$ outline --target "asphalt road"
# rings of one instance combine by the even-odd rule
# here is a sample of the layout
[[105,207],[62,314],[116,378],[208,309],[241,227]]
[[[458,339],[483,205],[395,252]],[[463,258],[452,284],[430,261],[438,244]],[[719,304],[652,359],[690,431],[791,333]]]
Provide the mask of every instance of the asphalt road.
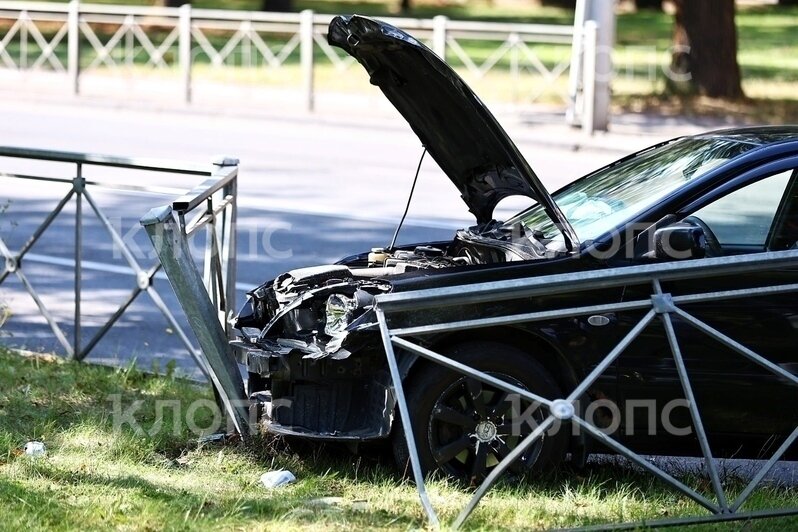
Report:
[[[289,115],[273,118],[177,111],[127,109],[105,106],[3,101],[0,112],[6,127],[0,128],[0,145],[206,162],[219,153],[240,158],[238,271],[239,293],[294,267],[328,263],[346,255],[387,244],[404,207],[422,148],[407,124],[391,111],[369,116],[329,116]],[[194,372],[192,360],[172,330],[145,294],[140,297],[89,357],[97,362],[122,363],[135,357],[139,365],[148,368],[175,358],[183,371]],[[84,211],[84,343],[104,322],[136,284],[110,238],[86,204]],[[74,207],[70,203],[28,255],[23,270],[71,339],[73,318],[71,261],[74,242]],[[430,158],[425,160],[400,242],[416,242],[451,238],[455,229],[474,223],[455,188]],[[18,249],[68,190],[63,186],[2,178],[1,204],[8,204],[0,219],[0,233],[10,249]],[[508,127],[515,132],[520,147],[549,189],[554,189],[621,154],[605,150],[580,151],[524,139],[526,128],[513,119]],[[110,193],[88,189],[143,266],[153,263],[153,251],[137,220],[152,207],[169,202],[172,196]],[[19,281],[10,279],[0,286],[0,294],[14,314],[2,330],[5,342],[30,349],[62,351]],[[198,178],[87,167],[85,177],[189,190]],[[4,159],[0,171],[69,177],[75,170],[67,165]],[[162,279],[155,286],[170,307],[180,314],[169,285]],[[525,200],[508,199],[498,212],[508,214],[527,204]]]

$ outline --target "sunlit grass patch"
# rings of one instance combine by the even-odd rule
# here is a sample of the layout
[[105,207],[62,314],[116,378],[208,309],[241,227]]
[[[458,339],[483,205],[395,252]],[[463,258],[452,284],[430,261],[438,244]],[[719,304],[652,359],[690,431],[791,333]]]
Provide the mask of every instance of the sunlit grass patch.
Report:
[[[178,410],[158,408],[159,400],[171,405],[213,400],[209,388],[168,376],[146,375],[133,366],[117,369],[21,356],[0,350],[0,530],[108,530],[279,530],[292,529],[325,530],[415,529],[427,527],[413,483],[399,477],[386,453],[375,450],[356,456],[338,447],[285,441],[269,436],[256,437],[249,443],[200,443]],[[562,470],[542,478],[509,478],[490,491],[466,525],[469,530],[542,529],[702,514],[700,507],[621,461],[609,460],[578,471]],[[452,522],[473,491],[446,479],[432,479],[429,493],[444,522]],[[754,495],[749,508],[798,506],[798,495],[793,488],[770,486]],[[297,476],[297,482],[272,491],[263,487],[258,479],[263,472],[287,468]],[[125,406],[140,400],[134,419],[141,430],[114,426],[114,400]],[[35,439],[45,442],[48,453],[42,457],[27,457],[20,451],[26,442]],[[679,478],[710,494],[705,476],[687,469]],[[754,528],[774,525],[786,529],[798,525],[794,518],[755,524]],[[745,482],[728,474],[726,486],[732,494],[741,492]],[[724,529],[717,525],[705,529]]]

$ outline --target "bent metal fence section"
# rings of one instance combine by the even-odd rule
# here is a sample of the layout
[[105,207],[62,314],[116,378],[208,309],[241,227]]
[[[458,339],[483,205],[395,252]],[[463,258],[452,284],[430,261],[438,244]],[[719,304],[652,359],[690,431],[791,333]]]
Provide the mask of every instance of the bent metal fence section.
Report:
[[[716,292],[673,295],[663,292],[661,283],[757,273],[798,268],[798,250],[629,267],[601,271],[482,283],[474,285],[439,288],[377,296],[376,310],[400,414],[405,419],[411,419],[395,352],[400,349],[509,393],[541,405],[549,413],[488,475],[452,525],[459,528],[500,476],[556,422],[569,422],[577,425],[590,436],[631,461],[709,511],[709,515],[648,522],[645,526],[662,526],[700,522],[727,521],[798,514],[798,508],[776,509],[751,512],[741,511],[743,505],[773,467],[798,437],[798,425],[736,498],[730,501],[725,492],[714,460],[695,395],[690,372],[682,357],[682,346],[674,328],[674,317],[797,387],[798,377],[684,310],[683,305],[786,294],[798,292],[798,284],[777,284]],[[711,482],[714,498],[708,497],[677,479],[612,438],[580,415],[575,404],[636,338],[658,318],[662,323]],[[428,334],[631,310],[646,312],[642,318],[566,397],[542,397],[426,348],[411,339]],[[437,320],[438,311],[489,302],[525,299],[579,291],[583,292],[631,285],[649,285],[651,297],[634,301],[496,316],[458,321]],[[438,524],[438,518],[427,494],[418,451],[410,423],[403,423],[415,480],[422,504],[431,524]],[[400,313],[413,313],[423,324],[414,326],[390,325]],[[612,528],[636,528],[638,522]]]
[[[0,157],[22,159],[36,163],[41,161],[74,164],[74,175],[61,178],[0,171],[0,178],[10,178],[21,183],[33,181],[70,185],[66,193],[19,249],[12,250],[0,235],[0,259],[4,260],[0,285],[11,276],[16,276],[35,303],[58,341],[70,357],[82,361],[106,335],[141,294],[145,293],[164,316],[205,375],[210,377],[205,357],[193,344],[152,283],[162,267],[160,261],[149,267],[143,266],[93,195],[96,189],[132,193],[148,193],[178,195],[179,191],[162,187],[136,185],[85,179],[84,172],[89,166],[154,172],[165,175],[176,174],[202,176],[207,178],[202,184],[173,203],[179,212],[186,213],[201,205],[201,214],[189,224],[188,233],[193,233],[204,227],[208,228],[206,241],[204,281],[217,312],[217,321],[224,325],[228,313],[234,311],[235,281],[235,235],[237,160],[220,158],[210,167],[201,167],[188,164],[53,151],[0,147]],[[131,292],[87,342],[83,342],[82,303],[84,267],[84,201],[112,240],[114,248],[124,259],[134,280]],[[46,306],[36,288],[25,273],[26,256],[71,201],[75,206],[73,262],[74,288],[74,333],[70,341],[62,326]]]
[[[242,377],[228,343],[230,320],[234,311],[235,281],[235,267],[236,181],[238,160],[223,159],[218,163],[222,176],[207,181],[168,206],[154,208],[140,220],[156,251],[176,295],[200,344],[200,354],[223,410],[228,414],[234,428],[245,440],[251,433],[247,398]],[[204,262],[205,274],[200,274],[190,249],[189,238],[204,226],[208,226],[209,236]],[[222,201],[214,206],[213,197],[216,192],[222,192]],[[194,211],[199,211],[191,221],[186,221],[187,216]]]

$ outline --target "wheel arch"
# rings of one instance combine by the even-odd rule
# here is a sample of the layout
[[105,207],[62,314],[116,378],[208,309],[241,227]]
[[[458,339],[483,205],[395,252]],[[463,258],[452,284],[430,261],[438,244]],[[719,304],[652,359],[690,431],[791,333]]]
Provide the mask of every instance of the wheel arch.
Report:
[[[474,329],[449,333],[431,339],[422,345],[437,352],[446,347],[468,342],[485,341],[509,345],[523,351],[540,364],[550,373],[564,393],[568,393],[576,387],[579,377],[575,368],[551,339],[542,332],[536,332],[516,327],[503,326]],[[404,382],[411,378],[413,374],[425,365],[433,363],[405,352],[399,363]],[[530,350],[533,346],[537,348],[534,352]]]

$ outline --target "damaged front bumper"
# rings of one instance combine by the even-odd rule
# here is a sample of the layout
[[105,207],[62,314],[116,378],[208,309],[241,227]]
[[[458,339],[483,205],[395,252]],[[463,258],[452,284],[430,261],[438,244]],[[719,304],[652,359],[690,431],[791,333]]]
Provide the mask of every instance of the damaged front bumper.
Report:
[[392,391],[390,376],[381,357],[372,350],[360,351],[343,359],[327,358],[307,358],[301,351],[284,347],[274,350],[257,348],[242,341],[233,341],[232,348],[239,363],[247,366],[251,383],[250,390],[250,400],[257,413],[262,428],[271,433],[326,440],[358,441],[383,438],[389,436],[393,420],[395,402]]
[[349,278],[349,271],[344,265],[294,270],[255,290],[234,324],[240,338],[230,343],[238,363],[247,366],[250,377],[249,396],[264,429],[273,433],[331,440],[362,440],[388,437],[393,420],[394,402],[390,379],[381,350],[379,336],[374,328],[373,295],[390,289],[385,282]]

